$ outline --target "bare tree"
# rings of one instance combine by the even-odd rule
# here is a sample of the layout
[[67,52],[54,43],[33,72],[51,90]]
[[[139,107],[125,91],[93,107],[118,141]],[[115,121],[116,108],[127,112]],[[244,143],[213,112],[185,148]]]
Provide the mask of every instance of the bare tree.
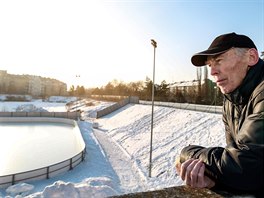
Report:
[[199,104],[201,101],[201,87],[202,81],[201,83],[202,79],[202,67],[197,67],[197,75],[198,87],[198,91],[197,95],[198,95],[196,100]]

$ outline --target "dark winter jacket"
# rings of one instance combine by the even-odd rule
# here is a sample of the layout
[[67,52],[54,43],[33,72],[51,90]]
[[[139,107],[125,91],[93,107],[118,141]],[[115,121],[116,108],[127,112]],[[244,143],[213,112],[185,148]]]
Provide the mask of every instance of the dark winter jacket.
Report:
[[256,192],[264,188],[263,179],[263,168],[264,138],[264,64],[263,60],[259,59],[258,63],[248,71],[247,75],[243,81],[242,85],[230,94],[226,94],[223,107],[223,120],[226,132],[226,140],[227,146],[224,148],[218,147],[206,148],[199,146],[191,145],[184,148],[181,152],[181,162],[183,162],[190,158],[200,158],[206,165],[206,174],[216,181],[216,185],[225,186],[225,189],[241,191]]

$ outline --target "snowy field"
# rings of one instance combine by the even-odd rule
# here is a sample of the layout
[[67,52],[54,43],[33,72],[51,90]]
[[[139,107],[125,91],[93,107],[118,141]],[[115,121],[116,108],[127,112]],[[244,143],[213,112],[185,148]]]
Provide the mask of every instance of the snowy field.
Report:
[[[154,114],[153,144],[152,165],[152,177],[149,177],[149,159],[150,137],[151,111],[151,106],[145,105],[128,105],[119,110],[99,119],[95,119],[95,112],[111,104],[106,102],[92,101],[87,105],[79,105],[77,109],[81,110],[84,121],[79,121],[79,126],[86,144],[87,153],[85,161],[72,170],[48,180],[34,181],[16,185],[5,189],[0,189],[0,197],[54,198],[65,197],[81,198],[94,197],[99,198],[127,193],[151,190],[174,186],[182,185],[183,183],[176,174],[174,166],[175,157],[179,155],[181,148],[190,144],[196,144],[204,146],[225,146],[224,128],[221,119],[221,115],[184,110],[165,107],[154,107]],[[48,111],[66,111],[65,103],[35,101],[33,102],[0,102],[0,111],[14,111],[20,107],[42,108]],[[99,127],[94,130],[93,126]]]

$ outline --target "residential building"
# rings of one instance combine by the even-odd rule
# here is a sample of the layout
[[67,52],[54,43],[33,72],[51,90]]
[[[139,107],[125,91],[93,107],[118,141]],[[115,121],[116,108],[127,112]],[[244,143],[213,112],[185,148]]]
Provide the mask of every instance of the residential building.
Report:
[[57,95],[67,95],[67,87],[66,83],[60,81],[55,79],[47,78],[39,76],[29,75],[20,75],[10,74],[5,70],[0,70],[0,93],[3,94],[29,94],[33,96],[40,96],[38,97]]

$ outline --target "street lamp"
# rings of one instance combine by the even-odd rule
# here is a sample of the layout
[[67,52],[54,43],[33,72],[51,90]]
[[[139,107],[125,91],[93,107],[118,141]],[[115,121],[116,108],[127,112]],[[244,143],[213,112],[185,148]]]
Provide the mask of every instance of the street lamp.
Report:
[[78,94],[79,90],[78,91],[77,88],[79,89],[80,88],[78,81],[80,80],[78,80],[80,77],[79,73],[78,75],[74,76],[76,77],[76,96],[78,96]]
[[152,105],[151,122],[151,130],[150,147],[150,151],[149,168],[149,177],[151,177],[152,161],[152,148],[153,132],[153,123],[154,107],[154,98],[155,82],[155,57],[157,45],[157,42],[153,39],[151,39],[151,44],[153,45],[154,49],[154,54],[153,69],[153,73],[152,90]]
[[78,104],[78,98],[80,86],[79,87],[78,83],[79,85],[78,80],[80,77],[79,73],[78,75],[77,73],[75,77],[76,77],[76,86],[75,90],[77,91],[75,91],[76,99],[77,99],[75,103],[75,112],[77,112]]

